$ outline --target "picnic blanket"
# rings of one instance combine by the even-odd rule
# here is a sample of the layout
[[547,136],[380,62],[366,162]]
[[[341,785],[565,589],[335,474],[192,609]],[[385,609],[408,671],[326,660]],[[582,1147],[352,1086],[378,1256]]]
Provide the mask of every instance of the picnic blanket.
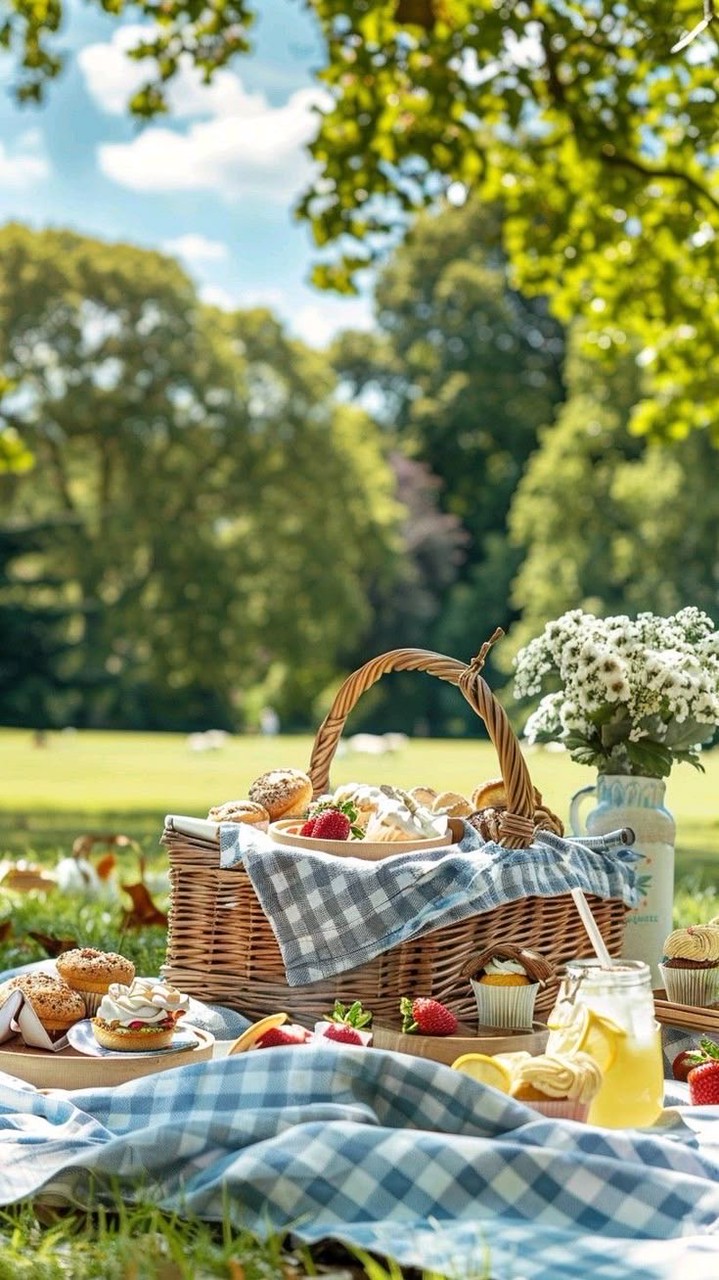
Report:
[[220,825],[220,855],[222,867],[244,866],[280,946],[289,986],[311,984],[357,966],[402,942],[528,896],[554,897],[576,887],[602,898],[621,898],[629,907],[637,904],[633,863],[640,857],[630,848],[608,842],[607,838],[563,839],[542,830],[528,849],[509,850],[483,839],[468,823],[460,845],[396,855],[381,861],[332,856],[281,845],[246,823]]
[[330,1237],[457,1280],[485,1274],[495,1280],[637,1280],[672,1280],[686,1264],[693,1280],[715,1280],[719,1270],[719,1108],[681,1109],[652,1131],[613,1131],[544,1119],[523,1105],[438,1063],[377,1050],[314,1046],[278,1048],[170,1070],[117,1087],[41,1093],[11,1076],[0,1074],[0,1204],[26,1199],[87,1204],[118,1193],[212,1220],[229,1213],[235,1225],[261,1236],[280,1231],[309,1242]]

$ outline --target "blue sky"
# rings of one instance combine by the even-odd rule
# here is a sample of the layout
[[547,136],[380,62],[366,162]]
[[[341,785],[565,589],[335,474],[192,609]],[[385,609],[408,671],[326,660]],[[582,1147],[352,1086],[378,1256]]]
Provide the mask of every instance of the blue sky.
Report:
[[11,94],[12,70],[8,57],[0,55],[0,224],[14,218],[38,227],[68,227],[87,234],[162,249],[179,257],[208,301],[227,306],[269,305],[297,335],[316,345],[323,345],[338,328],[367,326],[371,313],[368,299],[347,300],[313,290],[308,282],[313,250],[308,230],[293,220],[290,209],[306,183],[310,165],[303,148],[313,131],[312,106],[320,91],[311,73],[322,61],[321,42],[313,19],[297,0],[259,0],[252,54],[237,59],[232,70],[219,73],[213,85],[205,88],[188,69],[172,92],[173,115],[139,128],[122,106],[147,74],[122,55],[122,45],[134,41],[137,25],[114,22],[79,0],[72,0],[62,43],[73,54],[61,79],[50,86],[42,108],[18,107]]

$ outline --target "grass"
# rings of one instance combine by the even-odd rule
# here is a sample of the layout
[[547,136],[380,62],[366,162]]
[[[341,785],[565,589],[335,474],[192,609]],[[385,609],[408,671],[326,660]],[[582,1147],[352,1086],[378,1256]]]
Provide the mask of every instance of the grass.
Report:
[[[203,816],[214,803],[244,795],[255,775],[276,766],[307,767],[313,743],[311,737],[237,738],[215,753],[192,754],[183,736],[80,732],[51,735],[46,746],[36,747],[29,732],[0,729],[0,859],[27,859],[51,865],[70,853],[75,837],[87,833],[125,833],[137,843],[117,854],[119,883],[133,883],[142,871],[159,905],[167,904],[166,858],[159,840],[166,812]],[[119,1201],[113,1212],[53,1212],[26,1203],[0,1212],[0,1280],[177,1280],[225,1277],[229,1280],[291,1280],[319,1276],[326,1280],[401,1280],[403,1273],[395,1263],[349,1253],[331,1242],[298,1252],[276,1238],[264,1244],[234,1229],[229,1223],[207,1224],[164,1214],[152,1206],[125,1206]],[[0,970],[47,957],[46,947],[33,933],[123,950],[143,973],[156,973],[164,957],[166,937],[162,928],[121,931],[123,896],[100,903],[55,894],[6,893],[0,904]],[[719,914],[719,813],[715,798],[719,790],[719,750],[706,755],[706,775],[681,766],[670,779],[666,800],[678,823],[675,920],[678,925]],[[331,772],[334,784],[355,779],[409,786],[421,783],[466,792],[498,773],[496,756],[489,742],[416,740],[396,754],[376,758],[348,754],[337,759]],[[531,776],[551,806],[566,820],[569,797],[577,788],[594,780],[593,771],[575,766],[565,755],[538,750],[526,753]],[[474,1280],[490,1280],[489,1259],[483,1259]]]

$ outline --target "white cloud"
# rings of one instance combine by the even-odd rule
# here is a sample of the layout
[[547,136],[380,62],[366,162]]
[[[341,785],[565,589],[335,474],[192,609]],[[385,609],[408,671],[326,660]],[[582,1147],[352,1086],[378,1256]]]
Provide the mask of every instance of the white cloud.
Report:
[[[122,116],[126,114],[128,101],[153,75],[155,64],[152,59],[134,60],[126,55],[142,41],[152,37],[154,27],[128,23],[115,31],[110,43],[88,45],[78,53],[77,58],[88,91],[98,107],[107,114]],[[175,79],[167,86],[168,106],[173,117],[178,119],[202,116],[222,116],[251,113],[253,107],[259,112],[265,106],[261,95],[248,95],[243,89],[240,79],[228,71],[218,71],[210,85],[204,85],[199,74],[186,59]]]
[[209,239],[202,234],[188,233],[174,238],[165,240],[162,245],[164,251],[191,264],[221,261],[227,259],[229,251],[227,245],[219,241]]
[[201,287],[199,291],[199,296],[202,302],[209,306],[212,306],[225,311],[234,311],[240,309],[240,301],[222,286],[208,284]]
[[29,147],[25,139],[25,149],[17,149],[11,153],[0,140],[0,189],[5,188],[16,190],[24,190],[46,179],[50,173],[50,164],[39,148],[38,140],[34,139]]
[[[211,85],[204,85],[198,72],[186,62],[168,89],[168,101],[173,121],[191,120],[185,131],[158,124],[147,127],[128,143],[105,143],[98,148],[99,166],[106,176],[121,185],[139,192],[212,191],[231,199],[255,197],[284,204],[300,190],[308,178],[309,160],[304,149],[316,130],[313,108],[324,98],[320,90],[309,87],[296,90],[282,106],[272,106],[262,94],[246,92],[239,77],[228,71],[217,72]],[[126,53],[148,29],[128,25],[115,32],[111,43],[91,45],[79,53],[79,62],[89,93],[104,112],[116,115],[125,113],[128,98],[148,79],[152,62],[145,67],[127,58]]]
[[368,299],[360,298],[341,300],[329,296],[303,306],[288,318],[290,330],[309,345],[315,347],[325,347],[338,332],[344,329],[368,329],[372,327],[373,321],[371,306]]

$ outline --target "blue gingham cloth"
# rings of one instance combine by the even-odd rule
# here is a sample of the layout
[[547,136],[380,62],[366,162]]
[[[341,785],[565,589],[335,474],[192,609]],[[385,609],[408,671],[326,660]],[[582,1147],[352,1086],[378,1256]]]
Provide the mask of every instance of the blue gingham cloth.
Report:
[[693,1280],[715,1280],[719,1272],[719,1108],[678,1108],[653,1130],[605,1130],[541,1117],[523,1105],[438,1063],[377,1050],[311,1046],[268,1050],[172,1069],[114,1088],[40,1092],[10,1076],[0,1074],[0,1204],[31,1198],[48,1203],[90,1204],[123,1196],[214,1221],[228,1213],[235,1225],[261,1236],[287,1232],[308,1243],[329,1237],[456,1280],[487,1273],[494,1280],[673,1280],[685,1266]]
[[544,831],[529,849],[509,850],[485,841],[466,823],[464,837],[458,846],[397,855],[377,862],[351,857],[338,857],[275,844],[269,837],[246,824],[220,825],[220,854],[222,867],[244,866],[279,944],[289,986],[310,984],[358,966],[400,943],[512,901],[531,896],[554,897],[576,887],[603,898],[622,899],[629,907],[637,904],[633,865],[638,856],[630,848],[602,849],[603,840],[564,840]]

